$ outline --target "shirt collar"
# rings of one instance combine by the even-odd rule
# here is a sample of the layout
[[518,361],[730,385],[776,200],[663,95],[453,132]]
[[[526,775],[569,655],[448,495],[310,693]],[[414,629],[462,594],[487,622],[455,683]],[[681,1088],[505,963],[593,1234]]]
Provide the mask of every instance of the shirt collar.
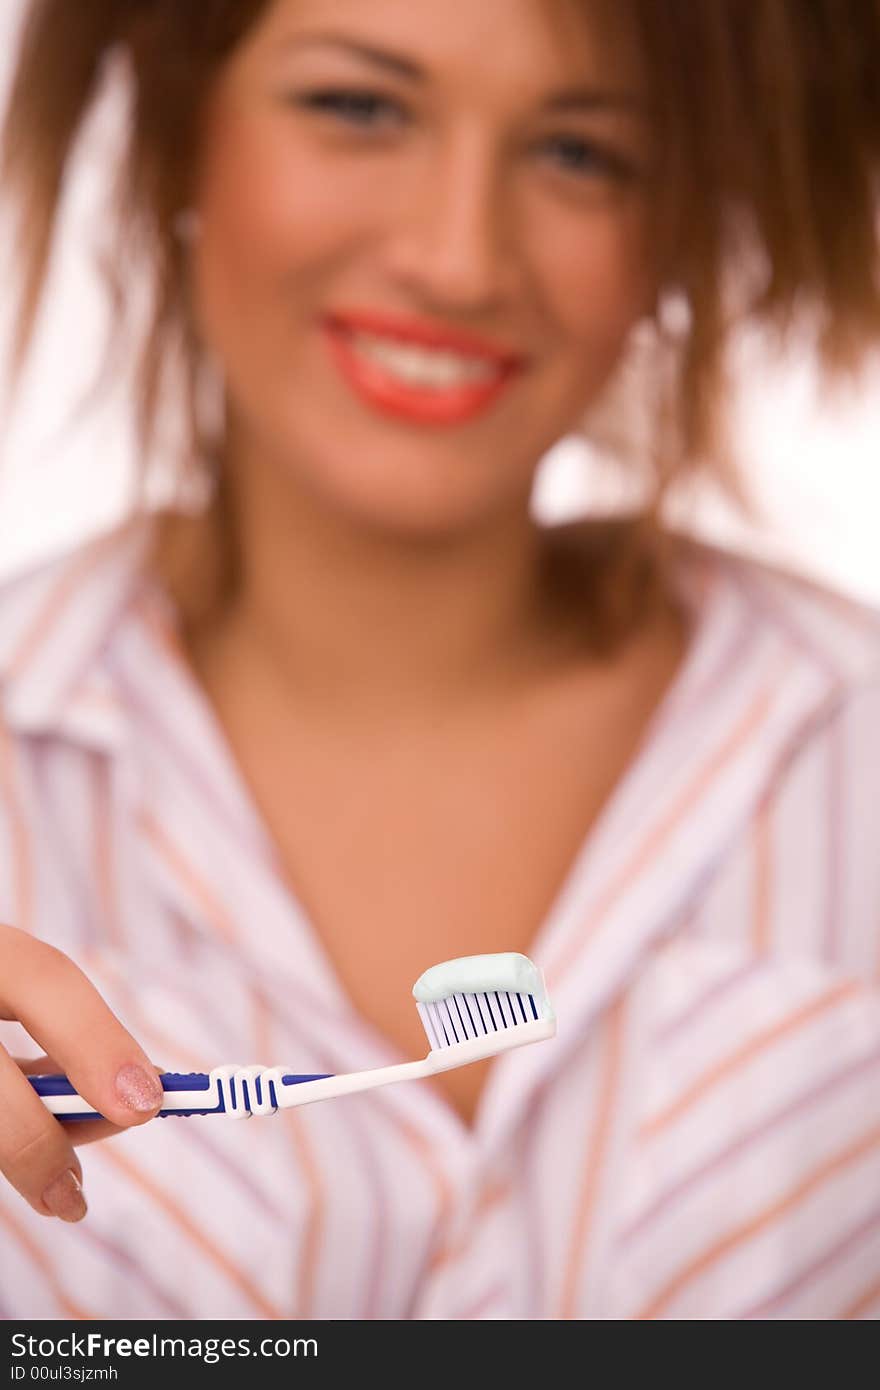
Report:
[[[155,516],[141,512],[89,541],[29,567],[0,584],[0,705],[8,727],[24,734],[56,734],[92,747],[117,747],[125,731],[126,712],[108,667],[101,661],[117,630],[145,589],[144,563],[154,536]],[[764,628],[788,649],[803,673],[809,668],[843,684],[869,679],[880,671],[880,614],[875,607],[838,594],[768,563],[733,554],[699,541],[685,540],[685,548],[701,570],[708,570],[720,596],[735,589],[748,605],[751,624]],[[151,599],[168,601],[164,591],[151,582],[148,586]]]
[[151,538],[154,521],[152,515],[138,515],[88,542],[35,565],[0,586],[0,704],[7,727],[24,735],[55,735],[94,749],[114,749],[124,738],[127,725],[126,711],[117,694],[112,676],[105,670],[102,659],[117,623],[127,610],[142,581],[142,562]]

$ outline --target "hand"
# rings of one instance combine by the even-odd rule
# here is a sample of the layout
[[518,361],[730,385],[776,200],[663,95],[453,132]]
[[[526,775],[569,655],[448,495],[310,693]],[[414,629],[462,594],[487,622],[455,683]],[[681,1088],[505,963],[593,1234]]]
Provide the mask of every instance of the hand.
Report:
[[[58,949],[14,927],[0,924],[0,1019],[20,1022],[47,1054],[24,1062],[14,1058],[0,1045],[0,1171],[38,1213],[76,1222],[85,1214],[81,1167],[73,1146],[98,1140],[153,1118],[162,1106],[163,1094],[158,1071],[77,965]],[[25,1077],[38,1073],[65,1073],[81,1096],[107,1118],[63,1125],[48,1109]]]

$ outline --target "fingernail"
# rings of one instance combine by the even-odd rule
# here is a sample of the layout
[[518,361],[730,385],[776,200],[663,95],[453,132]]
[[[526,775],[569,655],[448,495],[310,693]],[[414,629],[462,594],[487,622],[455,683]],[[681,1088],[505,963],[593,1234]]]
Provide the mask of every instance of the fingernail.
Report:
[[66,1222],[76,1222],[84,1217],[87,1211],[87,1205],[83,1194],[82,1185],[74,1169],[68,1169],[57,1177],[47,1186],[42,1195],[42,1200],[51,1213]]
[[141,1066],[129,1064],[122,1067],[116,1077],[115,1085],[117,1096],[126,1107],[138,1113],[148,1113],[161,1107],[164,1094],[161,1083],[156,1075],[147,1073]]

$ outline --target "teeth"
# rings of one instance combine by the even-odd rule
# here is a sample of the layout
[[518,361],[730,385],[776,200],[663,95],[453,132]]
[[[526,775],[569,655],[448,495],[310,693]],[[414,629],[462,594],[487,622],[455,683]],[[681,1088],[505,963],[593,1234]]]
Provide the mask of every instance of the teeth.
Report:
[[352,345],[357,352],[409,383],[441,389],[474,381],[486,381],[499,376],[500,369],[488,363],[448,352],[390,342],[385,339],[355,331],[351,336]]

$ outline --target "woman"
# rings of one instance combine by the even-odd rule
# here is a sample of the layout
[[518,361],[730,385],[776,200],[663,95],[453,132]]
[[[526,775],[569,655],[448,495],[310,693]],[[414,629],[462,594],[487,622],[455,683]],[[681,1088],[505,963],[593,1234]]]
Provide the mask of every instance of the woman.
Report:
[[[664,487],[687,466],[723,467],[723,341],[734,315],[723,272],[757,247],[765,272],[738,308],[778,326],[803,302],[821,311],[821,356],[830,373],[854,369],[879,335],[872,178],[878,164],[880,19],[875,3],[492,0],[470,9],[404,0],[215,0],[211,3],[33,2],[7,124],[4,175],[22,213],[20,363],[41,290],[63,163],[111,53],[124,53],[134,82],[131,140],[119,187],[120,235],[155,256],[155,321],[141,361],[139,420],[146,448],[165,370],[188,372],[193,460],[212,461],[214,490],[204,512],[146,517],[8,583],[0,597],[3,712],[2,981],[10,1054],[2,1056],[2,1303],[11,1317],[415,1318],[870,1317],[880,1310],[877,796],[878,617],[792,577],[675,536],[658,521]],[[254,1059],[316,1072],[354,1070],[425,1053],[410,986],[427,965],[458,955],[522,949],[543,967],[560,1025],[555,1041],[445,1075],[240,1126],[214,1120],[155,1124],[159,1071]],[[552,443],[600,412],[646,330],[665,351],[650,446],[655,492],[634,518],[541,529],[529,513],[534,470]],[[41,1107],[23,1072],[63,1069],[106,1119],[70,1135]],[[197,403],[205,363],[224,387],[223,428],[210,437]],[[688,310],[675,338],[665,306]],[[126,303],[120,250],[111,282]]]

